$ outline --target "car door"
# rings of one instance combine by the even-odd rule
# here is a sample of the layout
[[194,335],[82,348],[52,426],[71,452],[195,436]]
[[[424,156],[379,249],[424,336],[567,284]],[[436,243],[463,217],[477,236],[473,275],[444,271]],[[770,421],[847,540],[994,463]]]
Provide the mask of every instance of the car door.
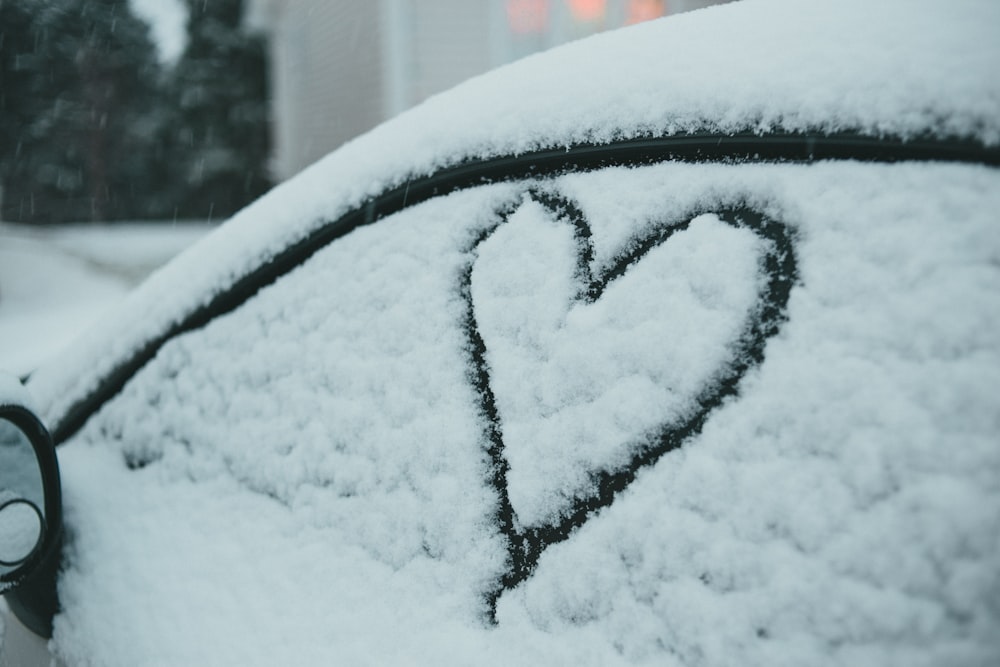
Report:
[[814,164],[642,164],[586,169],[472,186],[429,198],[340,236],[232,308],[170,338],[61,447],[68,536],[53,647],[69,664],[342,662],[643,662],[724,663],[735,654],[761,665],[782,654],[803,662],[888,658],[931,664],[989,655],[989,628],[979,624],[996,592],[990,564],[1000,523],[996,491],[995,400],[1000,249],[991,214],[999,205],[996,169],[971,164],[831,162]]

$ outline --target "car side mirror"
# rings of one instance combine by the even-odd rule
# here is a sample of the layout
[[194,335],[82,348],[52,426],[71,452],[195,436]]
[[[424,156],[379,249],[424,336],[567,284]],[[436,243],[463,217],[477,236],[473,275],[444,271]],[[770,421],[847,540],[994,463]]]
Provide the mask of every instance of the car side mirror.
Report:
[[62,516],[61,491],[57,458],[51,437],[42,422],[31,409],[27,392],[16,378],[0,374],[0,591],[5,597],[12,611],[25,626],[42,637],[50,636],[52,617],[58,607],[55,588],[62,537]]

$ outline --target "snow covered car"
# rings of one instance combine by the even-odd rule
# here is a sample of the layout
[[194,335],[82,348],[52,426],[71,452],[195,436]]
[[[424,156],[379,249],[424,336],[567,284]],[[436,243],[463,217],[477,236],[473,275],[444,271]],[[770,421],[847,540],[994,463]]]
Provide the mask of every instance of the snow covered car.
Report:
[[[1000,5],[992,2],[783,2],[747,0],[590,38],[473,79],[353,141],[252,205],[145,282],[118,311],[32,375],[0,396],[23,451],[40,451],[39,496],[9,517],[35,531],[1,574],[10,607],[4,651],[28,650],[31,629],[65,665],[324,664],[988,665],[1000,662],[1000,170]],[[57,447],[60,482],[45,427]]]

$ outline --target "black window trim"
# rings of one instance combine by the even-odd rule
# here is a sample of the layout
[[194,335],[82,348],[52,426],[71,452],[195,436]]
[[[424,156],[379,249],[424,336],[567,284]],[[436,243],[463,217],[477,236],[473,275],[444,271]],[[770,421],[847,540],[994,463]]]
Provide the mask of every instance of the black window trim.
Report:
[[169,339],[202,327],[212,320],[230,312],[333,241],[353,231],[413,205],[444,194],[484,184],[538,177],[550,177],[573,171],[587,171],[610,166],[638,166],[667,161],[741,163],[807,163],[828,160],[853,160],[869,162],[940,161],[1000,166],[1000,146],[985,146],[976,140],[934,137],[878,137],[859,133],[785,132],[724,134],[707,132],[620,140],[605,144],[579,144],[487,158],[469,159],[391,187],[338,218],[320,224],[304,238],[284,248],[251,271],[214,294],[208,302],[196,308],[122,360],[98,382],[96,387],[74,403],[52,424],[52,437],[57,446],[67,441],[150,360]]

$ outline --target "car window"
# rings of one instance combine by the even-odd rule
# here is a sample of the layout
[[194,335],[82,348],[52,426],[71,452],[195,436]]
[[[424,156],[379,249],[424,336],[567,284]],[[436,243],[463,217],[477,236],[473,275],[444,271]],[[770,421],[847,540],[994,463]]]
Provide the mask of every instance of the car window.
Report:
[[[66,659],[108,664],[161,654],[177,662],[284,661],[289,655],[357,661],[558,662],[725,662],[734,647],[763,663],[777,649],[807,661],[905,651],[916,661],[944,662],[984,644],[969,610],[991,604],[990,563],[1000,525],[1000,499],[988,473],[1000,465],[993,443],[1000,320],[1000,244],[991,215],[1000,204],[996,170],[970,166],[830,164],[812,165],[665,165],[611,169],[473,188],[427,201],[346,235],[230,313],[171,341],[61,449],[69,538],[54,645]],[[941,578],[936,559],[965,562],[961,575]],[[933,635],[937,649],[954,654],[923,656],[914,648]]]

